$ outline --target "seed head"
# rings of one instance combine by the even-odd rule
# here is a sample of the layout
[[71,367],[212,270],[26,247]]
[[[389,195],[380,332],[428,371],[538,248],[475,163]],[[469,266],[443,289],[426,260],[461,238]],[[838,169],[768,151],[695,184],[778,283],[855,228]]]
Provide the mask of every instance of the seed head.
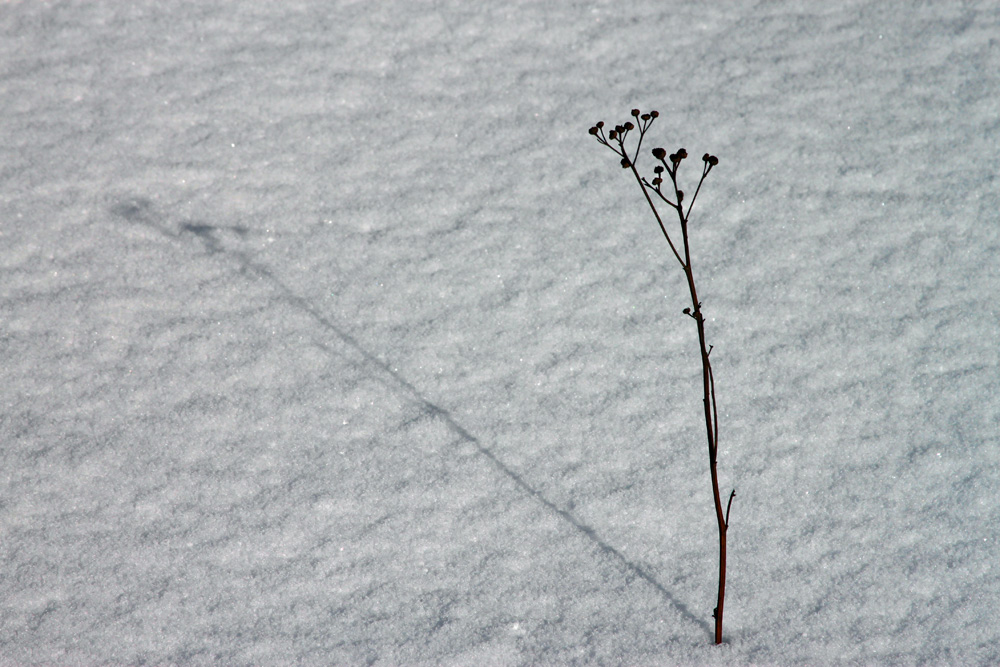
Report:
[[634,129],[635,126],[631,122],[627,122],[624,124],[624,128],[629,131]]
[[599,131],[598,127],[594,126],[589,129],[589,134],[593,135],[597,135]]
[[602,121],[600,121],[596,123],[596,127],[600,129],[604,127],[604,122]]
[[687,151],[683,148],[682,148],[678,150],[677,154],[678,160],[682,160],[688,157],[688,155]]
[[650,117],[654,119],[658,117],[659,115],[658,111],[652,109],[649,113]]
[[666,154],[664,149],[659,147],[652,149],[652,155],[656,158],[660,160],[664,158]]
[[709,156],[709,160],[708,161],[711,166],[716,166],[719,162],[718,158],[715,156]]
[[630,162],[627,158],[623,158],[621,161],[621,166],[625,169],[627,169],[631,167],[631,163]]
[[640,114],[640,110],[638,109],[632,109],[631,111],[631,115],[634,117],[638,117]]

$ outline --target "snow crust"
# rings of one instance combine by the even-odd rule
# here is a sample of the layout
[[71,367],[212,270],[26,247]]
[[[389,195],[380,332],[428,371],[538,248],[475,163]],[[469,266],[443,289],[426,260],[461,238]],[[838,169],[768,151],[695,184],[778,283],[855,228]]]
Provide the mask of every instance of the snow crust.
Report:
[[[0,2],[0,664],[997,664],[1000,660],[1000,509],[1000,187],[1000,41],[1000,10],[993,1],[533,2],[14,2]],[[692,215],[695,268],[708,321],[720,410],[722,485],[738,490],[732,509],[725,644],[711,645],[717,545],[700,411],[698,350],[681,275],[629,175],[586,132],[595,121],[624,122],[631,107],[660,110],[649,144],[720,156]]]

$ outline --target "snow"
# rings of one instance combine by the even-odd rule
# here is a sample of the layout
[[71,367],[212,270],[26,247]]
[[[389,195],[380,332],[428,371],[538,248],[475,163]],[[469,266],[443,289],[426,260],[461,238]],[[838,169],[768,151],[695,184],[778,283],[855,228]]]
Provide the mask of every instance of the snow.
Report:
[[[1000,13],[994,3],[781,0],[752,3],[626,2],[51,2],[16,0],[0,5],[0,664],[998,664],[1000,484],[1000,228],[998,224]],[[586,131],[595,121],[623,122],[632,108],[660,110],[649,144],[720,156],[692,215],[694,266],[706,312],[720,411],[720,472],[724,491],[734,487],[724,645],[711,644],[718,542],[700,409],[700,364],[682,276],[628,173]],[[697,165],[683,165],[681,181],[695,180]]]

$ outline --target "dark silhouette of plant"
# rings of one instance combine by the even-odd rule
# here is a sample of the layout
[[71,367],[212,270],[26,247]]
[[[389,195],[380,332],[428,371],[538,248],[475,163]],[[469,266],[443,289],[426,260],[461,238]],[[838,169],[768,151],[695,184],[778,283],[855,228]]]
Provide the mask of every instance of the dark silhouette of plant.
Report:
[[[630,169],[646,200],[674,256],[679,263],[687,279],[692,305],[682,311],[696,322],[702,368],[704,416],[707,433],[711,480],[719,532],[720,555],[719,578],[717,605],[713,613],[715,620],[715,644],[722,643],[722,635],[726,569],[726,539],[731,505],[736,493],[733,489],[724,511],[719,490],[717,467],[718,439],[718,419],[715,394],[715,386],[710,357],[713,347],[706,344],[705,325],[701,302],[698,297],[692,265],[689,241],[689,217],[702,185],[710,171],[718,164],[718,158],[706,153],[702,159],[703,170],[696,189],[684,209],[685,197],[677,182],[678,165],[689,156],[683,147],[668,156],[664,148],[653,148],[651,153],[659,163],[653,170],[654,176],[651,181],[639,175],[636,165],[645,135],[650,126],[659,115],[657,111],[642,113],[636,108],[630,112],[634,119],[616,127],[605,134],[603,121],[590,128],[589,133],[619,156],[623,169]],[[682,246],[680,251],[672,239],[654,202],[651,193],[677,213],[680,226]],[[633,130],[638,130],[638,139],[631,155],[626,147],[626,139]],[[669,179],[669,189],[664,191],[664,173]]]

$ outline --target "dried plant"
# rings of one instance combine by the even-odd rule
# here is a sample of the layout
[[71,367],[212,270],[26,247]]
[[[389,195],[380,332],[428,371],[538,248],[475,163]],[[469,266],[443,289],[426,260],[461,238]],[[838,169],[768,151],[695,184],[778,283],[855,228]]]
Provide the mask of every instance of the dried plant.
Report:
[[[657,110],[642,114],[637,108],[630,111],[634,120],[617,126],[605,134],[603,122],[599,122],[588,131],[599,142],[619,155],[622,168],[630,170],[642,192],[670,248],[686,277],[692,305],[683,309],[683,313],[693,319],[697,328],[702,369],[704,416],[707,433],[710,472],[719,533],[720,556],[717,606],[713,613],[715,621],[715,644],[722,643],[722,634],[726,571],[726,541],[730,510],[735,493],[733,489],[724,511],[720,494],[717,467],[718,441],[719,433],[714,378],[710,358],[713,347],[706,344],[705,321],[701,302],[698,297],[692,264],[689,240],[689,219],[691,211],[706,177],[718,163],[717,157],[706,153],[702,159],[702,174],[695,190],[685,206],[685,194],[678,186],[677,173],[680,165],[689,155],[683,147],[668,155],[664,148],[652,148],[652,156],[660,163],[653,168],[654,176],[650,181],[640,175],[636,165],[646,133],[658,114]],[[681,235],[680,249],[669,234],[652,195],[675,211],[678,217]],[[627,136],[637,130],[638,138],[631,154],[626,146]],[[670,180],[664,191],[664,173]]]

